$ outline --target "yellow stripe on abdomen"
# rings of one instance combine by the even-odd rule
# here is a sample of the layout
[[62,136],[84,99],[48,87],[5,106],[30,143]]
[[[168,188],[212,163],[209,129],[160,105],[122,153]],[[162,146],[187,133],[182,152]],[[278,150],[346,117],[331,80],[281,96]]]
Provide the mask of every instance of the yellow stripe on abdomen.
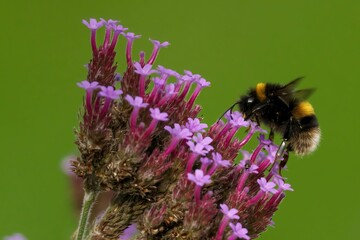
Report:
[[264,102],[266,100],[266,96],[265,92],[266,84],[264,83],[259,83],[256,85],[256,89],[255,89],[257,97],[260,102]]
[[314,110],[312,106],[309,102],[305,101],[302,101],[304,102],[300,102],[293,110],[292,113],[295,118],[298,119],[308,116],[314,115],[315,114]]

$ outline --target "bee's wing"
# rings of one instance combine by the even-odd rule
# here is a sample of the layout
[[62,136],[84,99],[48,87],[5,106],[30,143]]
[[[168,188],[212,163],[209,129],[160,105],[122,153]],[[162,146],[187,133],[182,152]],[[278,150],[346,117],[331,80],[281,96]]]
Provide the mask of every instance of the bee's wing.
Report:
[[293,92],[293,97],[301,101],[304,100],[308,99],[313,93],[316,90],[313,88],[309,88],[311,89],[306,89],[298,90]]
[[308,89],[296,90],[295,92],[295,88],[304,77],[300,77],[295,79],[287,84],[283,86],[275,93],[278,98],[286,105],[289,106],[289,104],[292,100],[296,99],[302,101],[307,99],[315,90],[316,89]]
[[290,103],[290,102],[294,100],[303,101],[307,99],[315,90],[315,89],[311,88],[313,89],[305,89],[294,91],[295,92],[286,93],[277,96],[288,108]]
[[287,84],[281,87],[279,90],[280,93],[285,93],[290,94],[288,93],[294,92],[294,90],[295,88],[304,77],[298,77]]

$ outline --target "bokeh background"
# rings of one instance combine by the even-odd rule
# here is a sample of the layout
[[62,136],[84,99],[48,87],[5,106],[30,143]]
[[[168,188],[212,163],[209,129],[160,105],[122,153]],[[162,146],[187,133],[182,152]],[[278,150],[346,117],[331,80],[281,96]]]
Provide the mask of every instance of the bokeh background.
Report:
[[[76,225],[76,217],[73,213],[68,180],[61,170],[60,161],[68,154],[76,153],[73,130],[78,124],[77,113],[81,104],[83,92],[74,84],[86,78],[86,71],[83,66],[90,59],[89,31],[80,21],[91,17],[119,19],[131,31],[144,36],[135,43],[135,51],[144,50],[149,54],[152,48],[148,38],[171,42],[171,46],[161,51],[157,63],[181,72],[186,69],[199,73],[212,83],[212,87],[203,91],[197,102],[205,107],[201,114],[209,125],[247,89],[260,81],[285,83],[299,76],[306,76],[300,87],[314,87],[318,90],[311,98],[320,122],[323,134],[319,149],[313,154],[302,159],[292,156],[288,164],[289,170],[286,174],[295,191],[288,194],[274,218],[276,228],[270,228],[259,239],[359,239],[360,213],[359,147],[360,17],[360,1],[305,0],[299,1],[277,0],[272,1],[238,0],[215,1],[193,0],[171,1],[162,0],[146,1],[92,1],[6,1],[1,4],[0,57],[1,104],[0,137],[1,164],[0,171],[0,237],[17,232],[24,233],[30,240],[55,239],[68,239]],[[120,73],[123,68],[125,39],[118,43]]]

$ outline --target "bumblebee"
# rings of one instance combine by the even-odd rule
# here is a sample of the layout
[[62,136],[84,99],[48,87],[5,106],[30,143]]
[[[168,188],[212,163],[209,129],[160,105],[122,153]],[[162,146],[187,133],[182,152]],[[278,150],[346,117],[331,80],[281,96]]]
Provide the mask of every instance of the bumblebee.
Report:
[[[231,109],[236,105],[238,105],[246,121],[250,119],[257,122],[258,124],[263,123],[270,128],[270,139],[273,139],[274,133],[280,133],[283,139],[276,155],[279,158],[284,155],[286,149],[288,153],[292,151],[297,155],[303,156],[312,152],[316,149],[319,143],[321,134],[318,121],[312,106],[306,99],[314,92],[314,89],[295,90],[295,88],[302,78],[298,78],[285,85],[266,83],[258,83],[255,88],[249,90],[248,95],[241,96],[240,100],[233,105]],[[287,153],[282,162],[279,167],[284,167],[288,158]]]

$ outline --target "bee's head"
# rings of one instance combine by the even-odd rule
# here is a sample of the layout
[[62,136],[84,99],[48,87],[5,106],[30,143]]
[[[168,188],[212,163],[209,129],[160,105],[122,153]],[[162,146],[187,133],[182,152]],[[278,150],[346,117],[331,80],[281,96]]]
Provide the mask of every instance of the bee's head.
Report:
[[254,91],[252,91],[247,95],[245,95],[241,97],[238,103],[239,104],[240,112],[243,113],[245,119],[248,119],[250,116],[254,108],[259,104],[259,100],[257,99],[256,94]]

